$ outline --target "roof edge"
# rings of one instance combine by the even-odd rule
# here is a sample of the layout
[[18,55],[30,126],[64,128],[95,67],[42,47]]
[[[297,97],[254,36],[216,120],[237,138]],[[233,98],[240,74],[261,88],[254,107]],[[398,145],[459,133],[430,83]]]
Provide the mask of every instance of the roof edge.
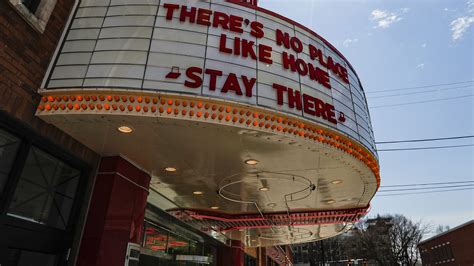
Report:
[[431,237],[420,242],[418,245],[419,246],[426,243],[436,239],[442,236],[457,230],[462,228],[468,225],[473,224],[474,224],[474,219],[471,220],[466,222],[453,228],[439,234]]

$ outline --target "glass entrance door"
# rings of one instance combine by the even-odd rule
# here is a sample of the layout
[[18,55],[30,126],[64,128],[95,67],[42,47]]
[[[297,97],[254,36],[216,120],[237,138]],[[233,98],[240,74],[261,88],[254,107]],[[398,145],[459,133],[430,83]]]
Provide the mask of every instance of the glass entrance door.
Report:
[[68,157],[32,137],[26,137],[17,131],[3,129],[0,122],[0,266],[61,266],[66,264],[68,259],[72,242],[76,216],[78,212],[78,191],[82,190],[81,182],[84,171],[80,163],[76,163]]

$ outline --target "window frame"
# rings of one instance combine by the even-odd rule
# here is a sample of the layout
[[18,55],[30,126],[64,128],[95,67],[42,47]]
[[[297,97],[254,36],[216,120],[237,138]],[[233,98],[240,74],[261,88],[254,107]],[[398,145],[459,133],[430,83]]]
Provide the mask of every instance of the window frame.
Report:
[[9,3],[29,25],[39,33],[43,33],[50,18],[52,13],[56,6],[57,0],[41,0],[34,14],[30,12],[30,11],[22,2],[22,0],[8,0]]
[[20,159],[19,157],[20,151],[24,148],[23,146],[23,142],[22,138],[14,134],[11,134],[11,132],[7,130],[4,130],[0,125],[0,130],[2,130],[8,134],[12,135],[13,136],[18,139],[19,143],[18,147],[16,151],[15,158],[13,158],[12,164],[9,166],[11,167],[10,172],[6,173],[6,179],[3,188],[0,187],[0,215],[2,212],[2,204],[4,197],[5,199],[10,184],[9,183],[11,179],[10,176],[11,176],[13,171],[15,171],[16,167],[16,162]]
[[[67,233],[72,241],[74,228],[79,221],[80,209],[85,198],[85,193],[88,180],[92,171],[92,167],[72,154],[56,144],[52,143],[49,139],[38,135],[29,128],[15,121],[11,121],[6,115],[0,112],[0,129],[1,129],[20,139],[20,144],[10,172],[8,175],[3,193],[0,197],[0,222],[17,225],[23,228],[28,228],[35,231],[47,233],[50,232]],[[12,200],[22,172],[27,157],[30,150],[34,146],[51,155],[59,159],[70,166],[80,171],[79,183],[76,189],[76,195],[71,210],[70,218],[64,230],[55,228],[47,225],[38,224],[7,215],[9,206]]]

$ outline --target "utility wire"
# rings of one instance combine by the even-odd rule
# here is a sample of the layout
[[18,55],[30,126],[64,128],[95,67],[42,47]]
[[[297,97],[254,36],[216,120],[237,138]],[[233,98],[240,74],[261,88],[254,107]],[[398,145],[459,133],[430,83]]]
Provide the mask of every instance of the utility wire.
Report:
[[455,97],[451,97],[436,99],[432,100],[418,101],[414,102],[402,103],[387,105],[381,105],[369,107],[369,109],[384,108],[398,106],[410,105],[415,104],[425,103],[442,101],[455,99],[466,98],[474,96],[474,94],[470,94],[468,95],[459,96]]
[[466,88],[470,88],[474,87],[474,83],[473,85],[462,86],[458,87],[446,88],[430,90],[418,92],[403,93],[386,95],[380,96],[376,96],[374,97],[368,96],[367,99],[372,99],[383,98],[400,96],[409,95],[421,94],[435,92],[441,92],[451,90]]
[[377,152],[381,152],[398,151],[405,151],[420,150],[424,150],[439,149],[456,148],[465,147],[469,147],[474,146],[474,144],[469,144],[465,145],[457,145],[447,146],[429,147],[421,147],[409,148],[391,149],[377,149]]
[[426,183],[410,184],[394,185],[390,185],[380,186],[381,188],[390,187],[402,187],[419,186],[427,186],[436,185],[453,184],[471,183],[474,183],[474,181],[454,181],[452,182],[442,182]]
[[466,184],[462,185],[456,185],[444,186],[430,187],[412,188],[391,189],[387,190],[382,190],[378,191],[379,193],[384,192],[392,192],[405,191],[424,190],[439,189],[452,188],[469,187],[473,187],[474,185],[474,184]]
[[374,143],[378,144],[384,144],[401,143],[420,142],[434,141],[449,140],[459,139],[472,138],[474,137],[474,135],[469,135],[467,136],[460,136],[450,137],[438,138],[422,139],[404,140],[387,141],[377,142]]
[[373,91],[366,91],[366,94],[373,93],[380,93],[390,91],[412,90],[423,88],[441,87],[443,86],[456,85],[460,84],[473,83],[474,81],[474,80],[469,80],[471,81],[455,82],[451,83],[437,84],[427,85],[423,86],[409,87],[394,89],[389,89]]
[[436,191],[418,192],[403,193],[389,194],[385,194],[379,195],[381,194],[376,194],[376,197],[383,197],[392,196],[407,195],[411,195],[416,194],[416,195],[420,194],[424,194],[435,193],[444,192],[459,191],[470,190],[474,189],[474,187],[470,188],[462,188],[458,189],[440,190]]

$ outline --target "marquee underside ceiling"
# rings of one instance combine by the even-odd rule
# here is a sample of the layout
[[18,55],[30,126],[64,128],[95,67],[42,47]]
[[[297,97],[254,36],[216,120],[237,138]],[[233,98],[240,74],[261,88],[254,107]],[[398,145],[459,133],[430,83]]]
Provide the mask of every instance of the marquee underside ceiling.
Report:
[[[354,221],[363,216],[377,188],[377,181],[372,171],[360,160],[334,147],[292,134],[263,130],[243,124],[234,126],[201,120],[196,121],[169,117],[149,117],[132,115],[98,114],[86,113],[79,115],[65,112],[49,115],[39,113],[42,118],[58,127],[103,156],[122,155],[152,175],[151,188],[174,203],[166,210],[177,216],[176,210],[186,211],[187,217],[179,217],[186,220],[191,215],[195,224],[208,233],[215,231],[225,235],[229,238],[241,240],[248,246],[267,246],[310,241],[333,236],[349,229]],[[116,129],[124,124],[134,129],[130,134],[121,133]],[[359,209],[351,215],[337,216],[336,210],[346,210]],[[312,213],[320,218],[310,220],[301,218],[301,214]],[[245,164],[248,159],[258,160],[256,165]],[[154,204],[158,201],[150,193],[149,203]],[[176,168],[175,172],[164,171],[168,167]],[[270,213],[282,216],[269,217]],[[267,219],[266,224],[258,221]]]

